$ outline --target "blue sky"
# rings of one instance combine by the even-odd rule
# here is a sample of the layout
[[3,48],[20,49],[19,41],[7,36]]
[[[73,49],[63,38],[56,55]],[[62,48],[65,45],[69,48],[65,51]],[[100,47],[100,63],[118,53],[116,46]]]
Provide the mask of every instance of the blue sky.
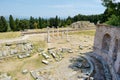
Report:
[[106,8],[101,5],[101,0],[0,0],[0,15],[7,16],[9,16],[11,14],[14,16],[24,16],[28,17],[31,16],[38,17],[38,16],[45,17],[53,17],[57,15],[60,17],[75,16],[73,15],[82,14],[88,15],[95,14],[99,14],[104,12],[105,9]]

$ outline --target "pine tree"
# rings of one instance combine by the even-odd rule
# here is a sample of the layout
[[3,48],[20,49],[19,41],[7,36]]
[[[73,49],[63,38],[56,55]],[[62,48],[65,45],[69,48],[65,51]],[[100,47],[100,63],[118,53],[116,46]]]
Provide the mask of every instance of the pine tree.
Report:
[[11,14],[9,17],[9,21],[10,27],[12,31],[16,31],[16,25],[14,20]]

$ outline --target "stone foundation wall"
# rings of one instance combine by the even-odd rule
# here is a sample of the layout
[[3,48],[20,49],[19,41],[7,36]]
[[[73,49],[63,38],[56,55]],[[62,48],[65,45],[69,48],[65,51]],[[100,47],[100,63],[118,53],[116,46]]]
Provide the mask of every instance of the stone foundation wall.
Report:
[[108,64],[113,77],[113,80],[118,80],[118,76],[120,75],[120,28],[115,27],[113,26],[114,27],[103,25],[97,25],[96,30],[96,32],[94,42],[94,53],[95,53],[100,56],[103,57]]

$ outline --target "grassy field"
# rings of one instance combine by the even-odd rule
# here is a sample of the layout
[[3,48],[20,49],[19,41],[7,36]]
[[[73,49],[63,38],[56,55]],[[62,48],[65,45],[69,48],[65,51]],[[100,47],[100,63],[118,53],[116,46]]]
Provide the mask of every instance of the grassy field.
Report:
[[21,33],[19,32],[7,32],[3,33],[0,33],[0,39],[9,39],[19,37],[21,36]]
[[83,35],[94,36],[95,34],[95,30],[82,30],[80,31],[75,32],[71,32],[68,34],[73,35]]
[[[4,33],[0,33],[0,39],[7,39],[16,38],[21,36],[21,32],[6,32]],[[95,30],[80,30],[82,31],[74,32],[70,32],[70,34],[76,34],[81,35],[81,34],[94,36],[95,32]],[[32,30],[28,30],[27,32],[36,32],[47,31],[47,29],[36,29]],[[61,27],[59,30],[63,30]],[[52,28],[49,30],[52,31]],[[67,28],[64,28],[65,31]],[[55,30],[57,30],[56,28]],[[70,29],[69,28],[69,30],[70,30]]]

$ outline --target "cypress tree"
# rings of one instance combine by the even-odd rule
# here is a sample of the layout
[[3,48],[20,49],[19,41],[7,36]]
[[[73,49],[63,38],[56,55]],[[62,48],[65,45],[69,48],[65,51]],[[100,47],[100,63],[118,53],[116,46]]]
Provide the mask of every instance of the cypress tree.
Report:
[[16,26],[16,30],[19,31],[20,29],[20,25],[19,27],[20,20],[17,18],[15,21]]
[[8,25],[6,20],[2,15],[0,18],[0,32],[6,32],[7,31]]
[[33,17],[31,15],[29,22],[30,29],[34,29],[35,28],[34,25],[35,22]]
[[16,31],[16,27],[15,22],[11,14],[9,17],[9,21],[10,27],[12,31]]
[[39,19],[39,28],[42,29],[43,28],[42,25],[42,20],[40,16]]

